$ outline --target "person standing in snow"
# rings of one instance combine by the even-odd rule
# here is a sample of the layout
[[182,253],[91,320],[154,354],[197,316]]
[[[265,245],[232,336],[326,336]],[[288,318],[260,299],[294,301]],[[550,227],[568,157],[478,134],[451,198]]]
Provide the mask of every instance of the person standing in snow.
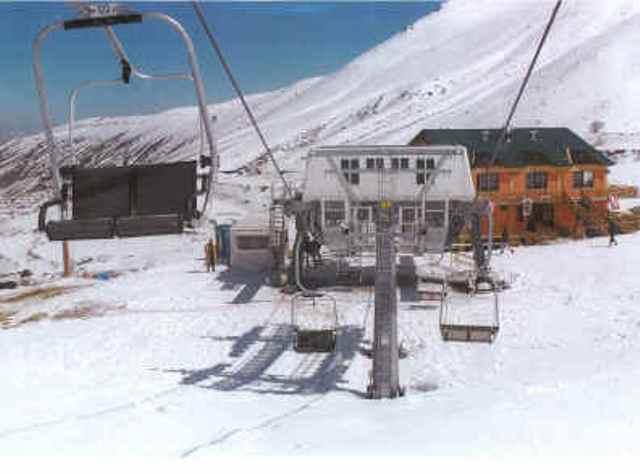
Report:
[[509,234],[506,225],[503,229],[501,236],[501,254],[504,254],[505,250],[508,248],[509,242]]
[[608,230],[610,239],[609,242],[609,246],[615,245],[617,246],[618,244],[615,238],[615,237],[617,230],[617,226],[612,217],[611,219],[611,216],[608,220]]
[[205,244],[205,258],[206,268],[207,272],[215,271],[216,257],[216,247],[212,238]]

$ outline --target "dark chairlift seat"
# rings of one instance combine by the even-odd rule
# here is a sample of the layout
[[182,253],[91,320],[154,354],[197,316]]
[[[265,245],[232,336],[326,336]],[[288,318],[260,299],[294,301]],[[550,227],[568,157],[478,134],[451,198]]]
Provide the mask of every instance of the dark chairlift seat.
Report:
[[[61,172],[64,183],[62,200],[49,201],[40,208],[39,227],[51,241],[124,238],[183,233],[184,223],[198,217],[196,206],[197,195],[205,191],[197,189],[197,161],[177,163],[80,169],[75,167],[63,168]],[[48,207],[65,205],[71,200],[72,216],[68,219],[46,221]]]
[[336,330],[313,330],[296,328],[294,339],[294,349],[296,352],[307,353],[334,352],[336,347]]
[[[292,297],[291,317],[294,330],[293,347],[294,351],[302,353],[327,353],[334,352],[336,348],[338,319],[336,300],[328,295],[314,292],[303,292]],[[311,324],[318,325],[322,323],[327,327],[307,327]],[[312,321],[305,321],[305,327],[301,323],[302,316]]]

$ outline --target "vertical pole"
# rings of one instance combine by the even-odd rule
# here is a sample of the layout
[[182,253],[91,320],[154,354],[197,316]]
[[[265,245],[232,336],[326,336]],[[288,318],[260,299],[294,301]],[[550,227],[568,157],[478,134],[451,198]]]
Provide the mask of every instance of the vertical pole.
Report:
[[62,242],[63,262],[63,276],[66,278],[72,276],[72,271],[73,273],[69,244],[66,240]]
[[378,219],[376,233],[376,266],[375,289],[374,328],[372,379],[367,389],[368,396],[373,399],[394,398],[403,394],[399,382],[398,344],[397,337],[397,304],[396,281],[396,256],[393,227],[393,209],[389,201],[382,201],[378,213]]

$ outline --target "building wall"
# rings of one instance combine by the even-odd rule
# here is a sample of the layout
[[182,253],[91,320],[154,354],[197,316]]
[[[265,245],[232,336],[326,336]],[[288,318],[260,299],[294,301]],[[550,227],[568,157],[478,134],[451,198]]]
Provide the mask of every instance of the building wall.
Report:
[[[527,229],[527,220],[522,217],[520,208],[523,200],[528,197],[534,204],[550,204],[553,208],[553,229],[574,233],[579,225],[576,219],[576,204],[580,199],[588,198],[592,205],[592,214],[593,218],[606,214],[608,202],[607,166],[589,165],[567,167],[537,166],[518,168],[493,167],[488,169],[478,168],[472,170],[474,182],[477,187],[477,176],[481,173],[499,173],[499,191],[484,191],[479,194],[492,200],[495,204],[494,217],[494,234],[500,235],[506,226],[511,236],[523,234]],[[546,189],[527,189],[527,172],[542,171],[547,173],[548,181]],[[573,171],[592,171],[594,176],[593,187],[583,188],[574,188]],[[486,222],[483,227],[483,232],[487,232]]]
[[[465,147],[398,147],[392,152],[383,147],[370,147],[371,151],[365,153],[358,147],[336,147],[323,155],[323,148],[316,149],[312,155],[307,157],[303,198],[306,202],[326,200],[346,200],[349,192],[353,201],[378,201],[382,192],[384,198],[393,201],[414,201],[420,193],[424,185],[417,182],[417,174],[424,171],[426,174],[430,169],[418,170],[417,159],[431,160],[436,165],[444,158],[438,177],[429,189],[427,200],[455,200],[470,201],[474,199],[475,192],[471,177],[469,162]],[[404,169],[392,169],[391,159],[408,159],[408,167]],[[367,159],[382,160],[384,171],[381,178],[377,165],[372,168],[367,168]],[[357,174],[357,184],[351,183],[348,177]],[[342,160],[348,160],[349,169],[342,169]],[[352,160],[358,165],[351,169]]]

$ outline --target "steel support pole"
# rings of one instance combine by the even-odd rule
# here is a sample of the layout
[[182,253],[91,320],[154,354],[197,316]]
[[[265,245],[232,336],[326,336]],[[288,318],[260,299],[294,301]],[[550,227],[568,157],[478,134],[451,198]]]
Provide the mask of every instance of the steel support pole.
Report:
[[376,261],[373,360],[373,365],[370,383],[367,389],[368,397],[373,399],[394,398],[403,394],[399,381],[399,363],[397,325],[396,259],[396,253],[393,228],[393,209],[390,203],[383,201],[378,211],[378,219],[376,233]]

